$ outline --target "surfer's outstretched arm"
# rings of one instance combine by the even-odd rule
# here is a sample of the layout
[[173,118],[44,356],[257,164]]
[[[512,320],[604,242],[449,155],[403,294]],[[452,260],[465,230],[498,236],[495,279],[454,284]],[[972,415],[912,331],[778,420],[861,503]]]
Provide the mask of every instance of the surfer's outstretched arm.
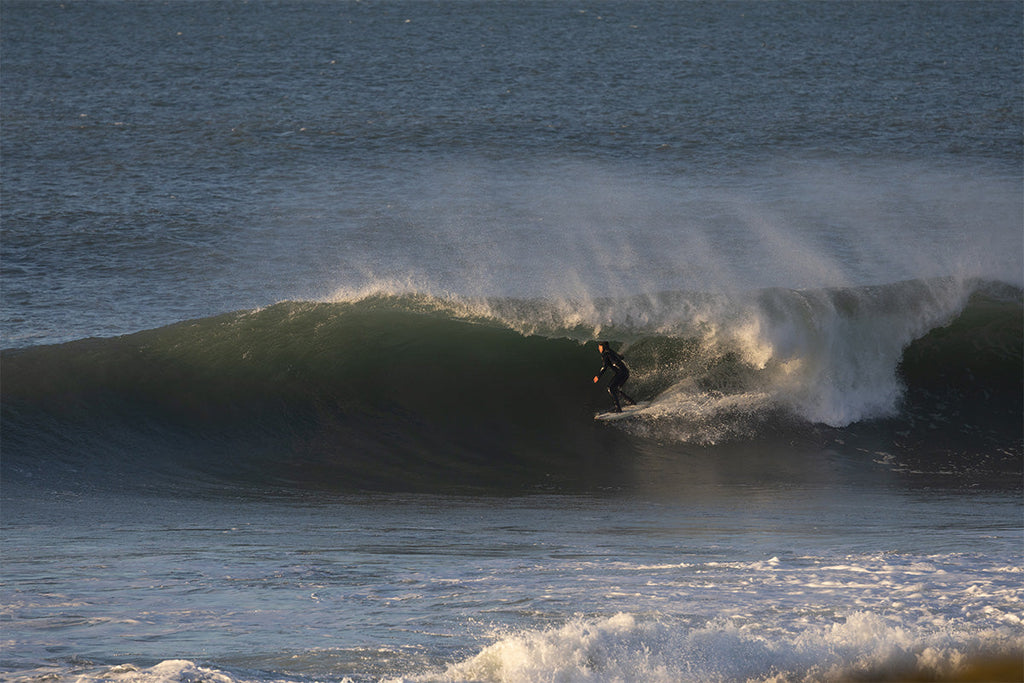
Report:
[[598,348],[602,356],[603,364],[596,376],[592,380],[596,384],[599,380],[608,369],[613,367],[613,362],[612,355],[609,348],[601,343]]

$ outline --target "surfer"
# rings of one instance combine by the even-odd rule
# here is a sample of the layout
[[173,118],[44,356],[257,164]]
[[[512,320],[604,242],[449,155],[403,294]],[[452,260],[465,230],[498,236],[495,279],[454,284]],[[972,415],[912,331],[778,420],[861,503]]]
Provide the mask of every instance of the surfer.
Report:
[[609,384],[607,389],[613,400],[615,407],[614,412],[622,412],[619,397],[623,398],[631,404],[636,405],[635,401],[621,390],[622,385],[629,379],[629,370],[622,356],[613,351],[607,341],[600,341],[597,349],[601,353],[604,363],[598,374],[592,380],[597,383],[606,370],[610,369],[614,372],[614,376]]

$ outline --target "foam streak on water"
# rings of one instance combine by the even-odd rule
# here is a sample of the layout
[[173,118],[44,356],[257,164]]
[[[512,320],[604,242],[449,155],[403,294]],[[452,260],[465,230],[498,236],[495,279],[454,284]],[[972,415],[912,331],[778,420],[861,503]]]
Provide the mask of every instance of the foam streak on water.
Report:
[[[442,497],[347,497],[284,504],[241,500],[228,518],[215,502],[150,499],[148,516],[128,526],[120,515],[134,505],[84,497],[29,505],[37,521],[73,508],[93,515],[90,526],[69,524],[44,548],[21,547],[33,530],[18,523],[7,530],[10,583],[4,588],[8,658],[16,660],[15,680],[51,672],[97,680],[153,682],[172,680],[269,681],[340,680],[467,681],[831,681],[863,676],[875,680],[907,674],[954,676],[979,659],[1013,658],[1024,646],[1024,601],[1012,499],[982,493],[966,506],[961,496],[813,488],[692,487],[684,500],[641,501],[557,496],[491,500]],[[122,643],[119,655],[104,651],[109,638]],[[894,531],[885,520],[900,515],[904,530]],[[33,572],[48,572],[46,587],[32,581]],[[989,520],[993,510],[1008,518],[1002,525]]]

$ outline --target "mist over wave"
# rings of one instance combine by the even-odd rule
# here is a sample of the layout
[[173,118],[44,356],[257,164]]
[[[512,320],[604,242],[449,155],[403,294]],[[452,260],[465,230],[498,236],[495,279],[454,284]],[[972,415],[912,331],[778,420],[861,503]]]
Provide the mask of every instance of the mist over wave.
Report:
[[[955,168],[909,159],[819,158],[793,156],[710,173],[579,160],[535,160],[500,163],[459,159],[412,171],[403,192],[368,217],[321,276],[325,298],[334,286],[348,292],[385,282],[404,283],[419,291],[453,292],[468,297],[621,298],[658,291],[722,292],[730,294],[776,287],[799,289],[864,286],[897,281],[946,277],[988,279],[1024,286],[1019,183],[1015,174],[978,162]],[[325,189],[305,227],[326,232],[344,224],[350,198],[345,192],[334,197]],[[292,197],[296,214],[309,214],[305,192]]]

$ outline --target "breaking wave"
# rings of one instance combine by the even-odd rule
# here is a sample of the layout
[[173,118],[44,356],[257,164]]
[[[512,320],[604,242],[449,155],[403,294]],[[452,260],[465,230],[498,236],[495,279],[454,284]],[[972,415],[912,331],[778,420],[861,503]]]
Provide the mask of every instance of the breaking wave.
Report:
[[[562,485],[585,487],[616,479],[628,453],[658,447],[667,453],[823,433],[839,444],[870,431],[873,452],[937,453],[967,463],[989,458],[1018,471],[1021,449],[1022,291],[999,283],[948,279],[904,282],[872,287],[802,290],[771,289],[736,295],[665,292],[623,299],[556,301],[537,299],[468,299],[411,292],[374,291],[317,302],[286,302],[117,337],[6,351],[2,360],[4,471],[6,481],[129,471],[139,477],[190,478],[193,471],[231,481],[352,488],[412,488]],[[612,425],[593,423],[592,413],[608,408],[608,398],[589,381],[600,363],[593,340],[609,338],[631,363],[633,394],[652,401],[638,416]]]

